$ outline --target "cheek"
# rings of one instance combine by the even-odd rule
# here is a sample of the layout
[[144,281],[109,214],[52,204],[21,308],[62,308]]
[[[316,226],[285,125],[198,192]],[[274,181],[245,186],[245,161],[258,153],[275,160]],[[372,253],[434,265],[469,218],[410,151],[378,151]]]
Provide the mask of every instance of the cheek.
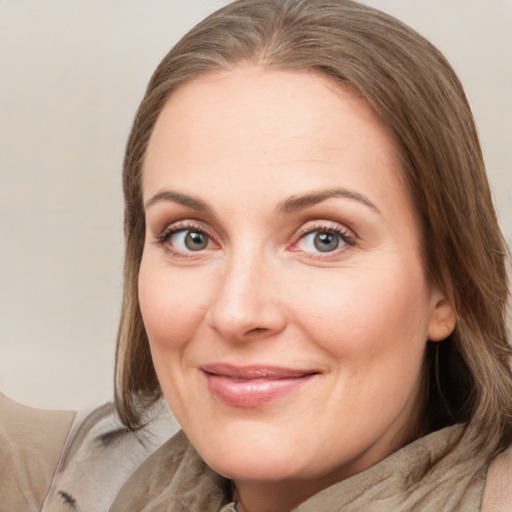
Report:
[[358,360],[368,363],[374,359],[396,359],[402,361],[415,353],[422,354],[427,337],[429,310],[429,295],[421,267],[404,263],[390,268],[377,267],[359,268],[351,272],[345,269],[337,275],[326,275],[319,281],[317,276],[315,287],[308,286],[306,295],[300,294],[298,290],[291,290],[295,300],[296,321],[309,333],[309,337],[343,364]]
[[204,287],[196,286],[197,279],[192,280],[188,274],[181,269],[170,270],[164,266],[153,264],[150,260],[143,257],[140,270],[138,283],[140,308],[152,351],[156,349],[167,350],[179,349],[184,346],[191,337],[203,319],[206,310],[207,292]]
[[329,356],[334,372],[334,385],[323,401],[326,409],[339,412],[339,416],[346,419],[345,431],[363,436],[396,421],[405,422],[420,408],[418,398],[421,387],[422,371],[428,324],[428,292],[421,271],[392,272],[369,268],[364,272],[351,275],[347,272],[337,283],[332,279],[321,293],[308,293],[308,299],[301,306],[302,315],[296,314],[309,338]]

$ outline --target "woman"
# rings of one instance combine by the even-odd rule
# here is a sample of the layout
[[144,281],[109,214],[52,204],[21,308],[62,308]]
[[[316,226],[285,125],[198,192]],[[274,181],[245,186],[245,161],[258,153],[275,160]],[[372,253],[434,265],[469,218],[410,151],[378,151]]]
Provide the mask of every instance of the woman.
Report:
[[163,395],[183,429],[139,465],[120,490],[110,510],[237,511],[464,511],[491,510],[498,499],[512,504],[512,495],[487,477],[508,468],[504,452],[511,442],[511,380],[505,318],[507,293],[506,248],[496,222],[475,127],[462,88],[447,62],[429,43],[391,17],[348,0],[239,0],[218,11],[193,29],[166,56],[154,74],[138,112],[127,146],[124,173],[126,220],[125,294],[118,345],[116,402],[120,418],[132,431],[142,427],[147,410]]
[[[145,405],[163,394],[192,444],[211,468],[232,482],[226,495],[224,479],[197,510],[219,510],[228,498],[238,502],[238,510],[402,510],[479,510],[488,462],[510,444],[510,376],[504,314],[506,297],[505,246],[497,226],[473,121],[460,84],[442,56],[417,34],[384,14],[348,1],[242,1],[232,3],[197,26],[166,56],[152,78],[134,124],[126,152],[124,186],[126,201],[126,291],[118,348],[117,403],[121,418],[134,429],[140,422],[134,399]],[[119,511],[132,503],[161,502],[176,482],[156,494],[142,497],[136,485],[146,465],[118,495]],[[382,478],[390,479],[384,491],[377,491]],[[203,477],[210,487],[217,479],[212,475]],[[174,440],[160,455],[173,453]]]

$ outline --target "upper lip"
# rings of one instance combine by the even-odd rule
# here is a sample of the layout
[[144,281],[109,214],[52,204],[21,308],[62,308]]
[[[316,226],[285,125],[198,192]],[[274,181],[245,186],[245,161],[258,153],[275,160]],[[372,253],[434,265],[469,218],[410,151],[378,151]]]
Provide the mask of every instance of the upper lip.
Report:
[[299,369],[262,365],[238,366],[221,363],[214,363],[210,364],[201,365],[201,369],[208,374],[236,379],[264,379],[273,380],[291,378],[297,378],[311,375],[319,373],[318,371],[309,369]]

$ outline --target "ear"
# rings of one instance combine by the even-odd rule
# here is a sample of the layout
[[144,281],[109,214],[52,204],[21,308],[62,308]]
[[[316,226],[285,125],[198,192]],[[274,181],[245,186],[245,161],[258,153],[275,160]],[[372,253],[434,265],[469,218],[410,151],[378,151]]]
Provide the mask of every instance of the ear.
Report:
[[431,311],[428,328],[428,339],[435,342],[444,340],[452,333],[455,327],[457,316],[455,309],[442,293],[438,290],[435,290],[432,295],[433,308]]

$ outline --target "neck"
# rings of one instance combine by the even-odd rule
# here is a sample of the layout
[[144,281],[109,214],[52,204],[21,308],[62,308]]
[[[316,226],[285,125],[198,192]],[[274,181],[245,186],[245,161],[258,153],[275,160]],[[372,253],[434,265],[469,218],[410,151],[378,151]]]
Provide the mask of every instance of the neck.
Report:
[[268,481],[264,482],[258,481],[237,481],[233,483],[233,500],[238,502],[237,508],[238,512],[289,512],[315,494],[343,479],[337,474],[331,474],[319,479],[275,481],[276,482]]
[[309,497],[311,494],[304,492],[304,485],[299,485],[293,486],[292,483],[286,484],[281,483],[243,482],[237,482],[234,486],[233,498],[237,503],[237,512],[289,512]]

